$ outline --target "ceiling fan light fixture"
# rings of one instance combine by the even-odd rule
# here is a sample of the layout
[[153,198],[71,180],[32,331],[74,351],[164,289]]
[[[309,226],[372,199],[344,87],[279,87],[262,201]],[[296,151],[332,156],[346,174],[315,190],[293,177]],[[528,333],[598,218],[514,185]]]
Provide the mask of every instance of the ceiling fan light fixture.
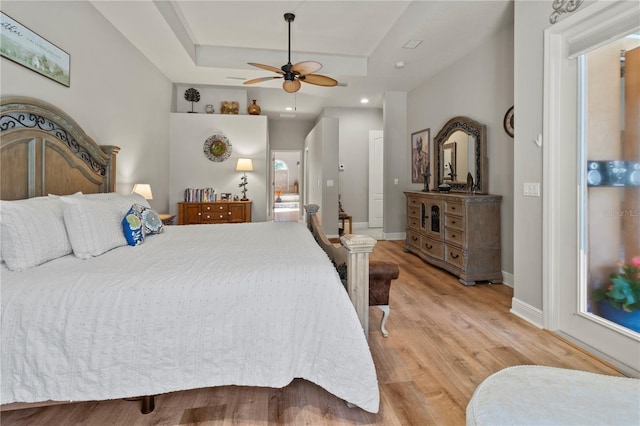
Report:
[[285,80],[283,83],[283,89],[288,93],[294,93],[296,92],[300,89],[301,85],[300,81],[297,79],[293,79],[295,80]]
[[288,25],[288,62],[279,69],[268,65],[248,62],[248,64],[262,69],[274,72],[277,76],[252,79],[244,82],[245,85],[258,83],[270,80],[274,78],[284,78],[283,85],[283,89],[289,93],[294,93],[300,90],[302,81],[314,85],[331,87],[338,85],[338,82],[332,78],[314,73],[322,68],[321,63],[314,61],[305,61],[294,64],[291,63],[291,23],[295,18],[294,13],[285,13],[284,18]]

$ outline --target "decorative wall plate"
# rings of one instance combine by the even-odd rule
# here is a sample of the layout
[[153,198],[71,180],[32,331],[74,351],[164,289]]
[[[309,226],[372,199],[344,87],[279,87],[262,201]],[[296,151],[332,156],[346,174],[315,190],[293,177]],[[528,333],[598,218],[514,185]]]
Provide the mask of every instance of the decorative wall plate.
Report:
[[210,160],[216,162],[222,162],[226,160],[230,157],[232,150],[232,146],[228,139],[225,135],[219,133],[213,135],[206,139],[203,146],[203,150],[206,157]]
[[514,137],[514,108],[513,106],[508,109],[508,110],[505,115],[503,125],[506,132],[509,136]]

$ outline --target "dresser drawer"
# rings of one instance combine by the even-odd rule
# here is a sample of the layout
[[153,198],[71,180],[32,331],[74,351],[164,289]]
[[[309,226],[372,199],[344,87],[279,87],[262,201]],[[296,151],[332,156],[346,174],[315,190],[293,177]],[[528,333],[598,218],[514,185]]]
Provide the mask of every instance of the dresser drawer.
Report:
[[445,201],[445,213],[450,214],[452,214],[460,216],[464,216],[464,212],[462,203],[458,202],[450,201],[446,200],[448,201]]
[[444,259],[444,243],[440,241],[435,240],[431,238],[422,236],[422,241],[421,248],[423,252],[433,257],[440,259]]
[[407,225],[409,228],[420,229],[420,219],[418,218],[408,217],[407,220]]
[[446,244],[445,247],[445,260],[449,263],[459,268],[464,269],[464,251],[452,245]]
[[200,217],[201,223],[225,223],[229,221],[229,212],[227,211],[221,212],[215,211],[213,212],[203,212]]
[[462,230],[464,226],[464,224],[463,217],[450,214],[445,215],[445,226],[450,228]]
[[465,240],[464,239],[464,231],[461,230],[448,227],[445,227],[445,241],[447,242],[451,242],[456,244],[463,245]]
[[406,240],[407,246],[412,246],[419,249],[421,246],[421,236],[419,233],[409,230],[407,233]]
[[415,206],[409,206],[408,211],[408,216],[414,218],[420,218],[420,208]]
[[213,204],[202,204],[201,206],[201,210],[202,214],[212,212],[210,213],[219,212],[228,212],[228,204],[224,203],[219,204],[215,204],[211,203]]
[[409,207],[418,207],[419,209],[420,203],[420,199],[417,197],[409,197],[408,200]]

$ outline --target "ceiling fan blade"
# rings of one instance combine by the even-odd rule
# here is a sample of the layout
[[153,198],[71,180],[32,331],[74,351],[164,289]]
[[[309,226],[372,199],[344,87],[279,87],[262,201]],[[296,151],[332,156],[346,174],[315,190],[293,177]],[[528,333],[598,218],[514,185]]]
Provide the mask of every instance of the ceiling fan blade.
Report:
[[322,68],[322,64],[318,62],[314,61],[305,61],[294,64],[291,68],[291,72],[298,72],[302,77],[309,74],[314,73]]
[[288,93],[294,93],[298,91],[300,89],[301,85],[300,80],[296,79],[292,80],[285,80],[283,83],[283,89]]
[[280,74],[284,74],[284,70],[283,72],[280,68],[277,68],[272,66],[256,63],[247,63],[250,65],[266,70],[274,72]]
[[315,74],[307,74],[302,80],[307,83],[322,86],[336,86],[338,83],[338,81],[332,78],[323,75]]
[[281,76],[273,76],[271,77],[266,77],[258,78],[250,80],[244,81],[243,84],[246,85],[258,83],[271,80],[273,79],[277,79],[284,78]]

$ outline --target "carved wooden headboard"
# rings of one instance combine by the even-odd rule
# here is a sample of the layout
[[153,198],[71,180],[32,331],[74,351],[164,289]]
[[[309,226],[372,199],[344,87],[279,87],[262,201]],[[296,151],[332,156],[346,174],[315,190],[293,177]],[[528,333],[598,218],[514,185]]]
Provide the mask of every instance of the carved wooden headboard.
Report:
[[115,192],[116,156],[120,149],[116,146],[100,145],[90,138],[74,120],[55,106],[37,99],[25,97],[5,97],[0,99],[0,199],[7,200],[23,199],[50,194],[68,195],[79,191],[86,193]]

